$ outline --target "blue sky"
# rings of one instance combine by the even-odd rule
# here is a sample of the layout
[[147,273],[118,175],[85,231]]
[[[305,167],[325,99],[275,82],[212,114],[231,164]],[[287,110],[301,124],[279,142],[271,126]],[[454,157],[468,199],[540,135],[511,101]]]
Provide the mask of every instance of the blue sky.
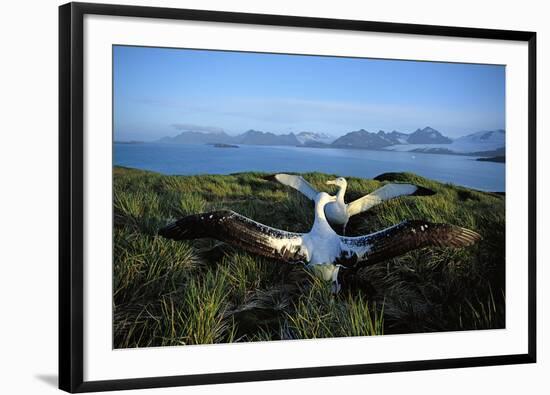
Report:
[[428,125],[453,138],[478,131],[505,128],[505,66],[346,58],[139,47],[114,46],[114,131],[116,140],[152,140],[177,134],[186,129],[201,131],[224,131],[230,134],[238,134],[250,129],[276,133],[310,131],[327,133],[336,136],[358,129],[411,132]]

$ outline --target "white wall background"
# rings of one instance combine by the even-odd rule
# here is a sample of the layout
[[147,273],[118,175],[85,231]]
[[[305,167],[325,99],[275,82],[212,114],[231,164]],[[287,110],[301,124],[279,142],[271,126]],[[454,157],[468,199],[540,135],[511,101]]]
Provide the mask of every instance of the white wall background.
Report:
[[[57,33],[57,0],[27,1],[4,3],[0,19],[0,96],[1,100],[0,159],[1,188],[0,201],[0,392],[7,394],[55,393],[57,385]],[[125,393],[170,393],[209,394],[221,391],[234,394],[310,393],[331,394],[347,392],[397,394],[478,394],[482,393],[509,394],[525,393],[538,394],[548,393],[550,386],[550,349],[544,335],[550,316],[547,306],[550,294],[543,286],[550,281],[549,272],[542,264],[550,258],[544,244],[550,242],[550,232],[541,225],[550,221],[549,210],[540,203],[550,190],[548,180],[550,140],[545,129],[549,122],[550,89],[548,74],[550,67],[550,26],[544,1],[527,0],[514,2],[462,0],[449,2],[416,0],[382,1],[373,2],[340,0],[336,2],[278,0],[274,1],[232,0],[129,1],[119,0],[117,3],[310,16],[538,31],[538,153],[539,247],[538,272],[539,362],[535,365],[476,368],[270,382],[134,391]]]

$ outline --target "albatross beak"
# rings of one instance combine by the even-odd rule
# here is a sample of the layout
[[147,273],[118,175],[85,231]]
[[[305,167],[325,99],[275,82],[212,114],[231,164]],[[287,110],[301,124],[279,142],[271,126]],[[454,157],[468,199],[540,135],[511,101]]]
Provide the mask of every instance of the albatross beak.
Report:
[[325,184],[330,185],[336,185],[336,180],[330,180],[325,182],[327,183]]

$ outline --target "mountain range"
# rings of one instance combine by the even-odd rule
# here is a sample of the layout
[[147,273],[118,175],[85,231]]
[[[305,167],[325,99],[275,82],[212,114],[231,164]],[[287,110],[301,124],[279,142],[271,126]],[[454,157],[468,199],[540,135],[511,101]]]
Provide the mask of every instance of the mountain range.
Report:
[[414,132],[410,134],[402,133],[395,130],[389,133],[387,133],[381,130],[377,132],[369,132],[363,129],[345,134],[332,142],[331,145],[335,147],[348,148],[381,149],[395,145],[422,144],[448,144],[453,143],[451,139],[442,135],[440,132],[430,127],[426,127],[423,129],[418,129]]
[[496,130],[476,132],[453,140],[449,143],[437,143],[433,144],[417,143],[411,144],[410,141],[406,144],[398,144],[386,147],[385,149],[395,151],[417,152],[430,153],[457,154],[484,155],[504,155],[505,151],[505,131],[501,129]]
[[163,143],[207,144],[214,143],[254,145],[268,145],[299,146],[317,142],[324,144],[328,144],[335,139],[323,133],[306,132],[283,134],[276,134],[269,132],[264,132],[251,129],[239,135],[231,136],[223,132],[185,131],[173,137],[164,137],[157,141]]
[[428,126],[422,129],[418,129],[411,133],[404,133],[396,131],[388,132],[383,131],[371,132],[362,129],[350,132],[338,138],[334,138],[326,134],[313,132],[306,132],[282,134],[250,130],[234,137],[223,132],[185,131],[173,137],[164,137],[156,142],[175,144],[230,144],[280,146],[299,146],[325,148],[345,148],[362,149],[451,154],[504,155],[505,135],[505,130],[482,131],[474,133],[455,139],[451,139],[433,128]]

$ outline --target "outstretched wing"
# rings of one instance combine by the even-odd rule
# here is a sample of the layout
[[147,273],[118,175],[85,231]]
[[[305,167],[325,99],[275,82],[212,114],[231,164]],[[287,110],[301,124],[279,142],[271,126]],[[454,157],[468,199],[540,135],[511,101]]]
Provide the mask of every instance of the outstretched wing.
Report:
[[301,250],[302,240],[302,234],[283,231],[262,224],[229,210],[223,210],[186,216],[171,224],[159,230],[159,235],[174,240],[184,240],[202,238],[213,238],[241,248],[249,252],[267,257],[281,260],[287,262],[306,262],[308,256]]
[[369,194],[346,205],[349,216],[355,215],[365,211],[383,202],[400,196],[409,195],[413,195],[417,196],[424,195],[433,195],[434,192],[426,188],[411,184],[389,183]]
[[406,221],[394,226],[372,234],[358,237],[340,237],[342,252],[342,262],[338,262],[345,266],[352,266],[357,263],[366,264],[372,264],[405,254],[410,251],[426,247],[445,247],[460,248],[472,245],[481,239],[480,235],[474,231],[454,225],[433,223],[413,220],[415,221]]
[[281,173],[273,176],[273,178],[282,184],[289,186],[297,190],[307,197],[311,200],[314,200],[318,193],[316,189],[301,176],[285,174]]

